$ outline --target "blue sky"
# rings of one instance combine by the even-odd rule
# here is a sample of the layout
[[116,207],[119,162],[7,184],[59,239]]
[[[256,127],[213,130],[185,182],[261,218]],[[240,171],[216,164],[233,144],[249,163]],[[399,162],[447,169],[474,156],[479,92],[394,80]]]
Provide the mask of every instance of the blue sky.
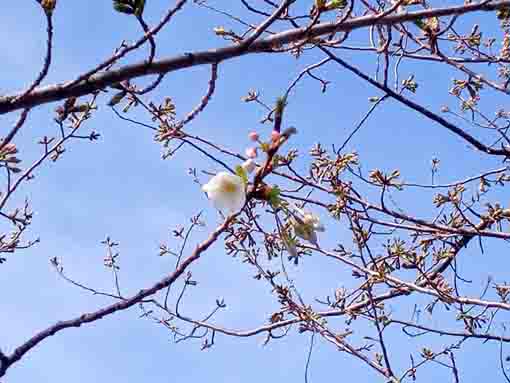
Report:
[[[127,296],[159,279],[173,268],[170,258],[157,257],[159,243],[177,244],[171,237],[171,230],[202,210],[208,225],[196,233],[193,244],[205,236],[220,219],[186,171],[190,167],[211,171],[219,170],[216,165],[192,151],[181,152],[168,161],[161,160],[161,147],[153,141],[152,133],[118,120],[101,99],[99,112],[84,128],[87,132],[93,129],[102,134],[98,143],[72,142],[61,161],[44,165],[18,195],[18,201],[29,196],[36,216],[27,236],[42,238],[38,247],[15,254],[1,268],[0,347],[8,352],[36,332],[57,321],[70,318],[105,305],[110,301],[85,293],[61,280],[51,267],[48,259],[55,256],[61,259],[68,276],[103,291],[113,288],[110,272],[102,266],[104,250],[100,242],[108,235],[120,243],[121,286]],[[150,322],[139,319],[140,312],[135,308],[78,329],[69,329],[45,341],[10,370],[4,382],[137,382],[143,379],[153,382],[185,381],[254,382],[302,381],[310,336],[293,333],[287,338],[262,347],[263,336],[245,339],[217,337],[214,349],[200,352],[200,342],[173,343],[170,333]],[[391,101],[376,111],[349,146],[360,154],[365,172],[377,167],[388,171],[398,167],[406,181],[428,182],[430,161],[435,156],[442,160],[438,181],[449,182],[500,166],[498,159],[484,159],[444,129]],[[189,126],[193,133],[216,140],[241,153],[247,144],[247,133],[255,129],[267,135],[271,127],[259,124],[263,111],[240,100],[252,88],[258,89],[268,103],[279,97],[302,68],[322,57],[316,52],[297,60],[291,56],[253,55],[221,64],[216,92],[209,107]],[[319,71],[332,82],[326,95],[321,93],[318,84],[306,78],[290,98],[285,124],[297,126],[299,133],[291,143],[304,155],[314,142],[341,143],[370,106],[367,98],[380,93],[332,64]],[[113,12],[110,2],[59,2],[55,17],[55,42],[54,65],[45,83],[68,80],[109,55],[122,39],[134,39],[140,34],[134,21]],[[182,307],[186,313],[200,315],[211,310],[217,297],[224,297],[230,309],[217,315],[215,323],[247,330],[265,323],[277,304],[266,286],[251,279],[253,273],[238,259],[227,256],[218,242],[192,270],[201,287],[190,294]],[[40,10],[33,1],[3,3],[0,21],[2,75],[0,79],[0,93],[11,93],[28,84],[39,69],[44,51],[45,28]],[[211,33],[214,26],[234,27],[229,21],[190,3],[158,37],[161,57],[225,44]],[[308,301],[330,294],[335,288],[352,284],[349,271],[329,260],[312,257],[304,259],[300,269],[289,268]],[[314,383],[332,378],[365,382],[376,381],[377,376],[358,362],[317,338],[309,379]],[[152,97],[157,100],[169,95],[175,101],[179,117],[185,115],[201,98],[210,75],[207,66],[170,74]],[[468,341],[458,358],[463,382],[501,381],[496,346]],[[419,96],[433,110],[455,102],[447,94],[452,72],[443,72],[439,66],[408,63],[402,66],[402,78],[413,72],[420,83]],[[53,104],[34,110],[16,141],[26,162],[38,155],[37,137],[58,133],[52,121]],[[503,246],[488,242],[485,256],[480,256],[474,244],[465,250],[464,277],[479,281],[482,270],[503,282],[506,272],[493,266],[506,261]],[[435,347],[452,342],[434,336],[410,341],[400,337],[397,330],[389,330],[391,348],[397,367],[407,366],[410,352],[417,355],[424,343]],[[411,213],[431,217],[431,193],[409,193],[395,196]],[[351,243],[342,224],[326,220],[329,229],[321,239],[327,244]],[[391,302],[391,310],[407,320],[414,300]],[[148,0],[146,18],[154,23],[167,4]],[[345,53],[344,57],[373,72],[374,58]],[[449,376],[442,369],[425,368],[419,381]],[[441,326],[453,324],[447,313],[423,321]],[[15,114],[0,117],[4,130],[15,120]],[[503,98],[487,96],[486,106],[505,103]],[[354,41],[366,38],[366,30],[353,34]],[[224,8],[237,9],[234,1],[220,2]],[[481,23],[495,23],[495,17],[475,19]],[[131,117],[147,121],[147,116],[135,111]],[[342,319],[336,320],[340,332],[346,326]],[[499,198],[508,200],[508,195],[500,191]],[[479,283],[472,291],[481,291]]]

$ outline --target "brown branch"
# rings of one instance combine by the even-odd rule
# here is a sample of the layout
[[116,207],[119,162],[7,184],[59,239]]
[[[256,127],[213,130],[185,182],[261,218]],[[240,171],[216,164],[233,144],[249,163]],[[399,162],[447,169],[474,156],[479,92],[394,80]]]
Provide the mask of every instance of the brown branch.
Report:
[[[208,249],[229,227],[242,210],[237,213],[228,216],[223,223],[214,230],[209,237],[198,245],[189,257],[184,260],[172,273],[150,287],[142,290],[131,297],[93,312],[85,314],[73,319],[59,322],[36,334],[20,346],[16,348],[12,354],[7,356],[2,363],[2,354],[0,354],[0,377],[3,377],[8,369],[15,363],[19,361],[23,356],[44,340],[67,328],[79,327],[85,324],[94,322],[114,313],[125,310],[141,302],[145,299],[170,286],[185,272],[190,265],[201,257],[202,253]],[[287,141],[288,137],[282,135],[282,139],[278,142],[273,144],[262,167],[256,173],[253,186],[248,190],[246,198],[246,205],[252,199],[256,197],[257,191],[257,186],[271,171],[271,164],[274,156],[281,146]]]
[[208,83],[208,88],[206,94],[202,98],[199,104],[189,113],[186,116],[182,121],[177,124],[178,128],[181,128],[188,123],[194,119],[199,113],[203,111],[208,104],[215,90],[216,86],[218,67],[217,63],[213,63],[211,66],[211,75],[210,79]]
[[156,54],[156,43],[154,37],[151,33],[150,29],[141,15],[139,15],[138,17],[137,15],[137,20],[145,33],[148,37],[150,46],[150,51],[149,56],[147,61],[149,64],[153,61]]
[[[464,5],[440,8],[428,9],[415,12],[403,13],[381,17],[377,15],[371,15],[359,17],[344,21],[340,25],[336,22],[329,22],[321,23],[311,28],[308,32],[306,27],[293,29],[279,33],[267,38],[255,41],[246,49],[241,45],[232,45],[221,48],[182,54],[178,56],[155,61],[149,65],[145,62],[124,66],[118,69],[99,73],[97,68],[81,77],[81,81],[74,81],[70,83],[57,84],[37,89],[24,99],[16,101],[20,94],[7,96],[0,98],[0,115],[11,111],[64,99],[73,96],[82,96],[124,80],[155,74],[167,73],[199,65],[210,64],[237,57],[250,53],[261,53],[270,51],[274,47],[308,38],[312,38],[334,32],[346,32],[374,25],[392,25],[424,18],[458,15],[479,11],[492,11],[510,6],[510,0],[504,0],[490,3],[475,3]],[[90,72],[96,73],[91,77]]]
[[484,144],[469,134],[430,110],[416,103],[394,91],[387,86],[371,78],[371,77],[332,53],[328,49],[319,46],[319,48],[331,58],[343,67],[369,83],[380,90],[384,92],[389,96],[428,118],[438,123],[453,133],[459,136],[479,150],[490,155],[509,156],[510,152],[506,148],[498,149],[494,149]]
[[[91,76],[97,73],[101,70],[109,67],[130,52],[135,50],[141,46],[147,41],[152,39],[171,19],[184,5],[188,0],[179,0],[173,8],[168,10],[168,11],[157,25],[149,31],[135,43],[117,51],[115,54],[91,70],[81,75],[76,79],[60,86],[63,88],[73,88],[78,84],[90,81]],[[145,61],[142,65],[148,65]],[[89,92],[82,94],[81,95],[87,94]]]
[[484,178],[490,175],[498,174],[503,173],[509,170],[509,167],[504,167],[485,172],[478,175],[469,177],[463,180],[453,182],[445,184],[428,184],[408,183],[404,183],[400,184],[404,187],[413,187],[433,189],[442,188],[449,188],[457,186],[466,184],[470,182],[480,180],[478,179]]
[[409,327],[418,329],[423,331],[423,333],[413,334],[412,337],[423,335],[427,333],[432,333],[437,334],[441,336],[446,336],[466,338],[472,338],[488,340],[510,343],[510,337],[503,337],[498,335],[478,333],[464,332],[459,332],[441,329],[437,329],[405,321],[390,319],[386,325],[397,324],[403,326],[403,330],[407,335],[411,334],[404,328]]
[[40,72],[36,78],[23,94],[18,99],[22,99],[32,92],[36,87],[38,87],[47,75],[52,61],[53,32],[53,26],[52,13],[45,12],[47,24],[47,33],[46,50],[46,54],[44,59],[43,66]]
[[[53,27],[52,12],[45,12],[47,25],[47,31],[46,52],[42,68],[39,74],[23,93],[16,98],[18,102],[22,100],[32,92],[35,88],[39,86],[47,75],[52,61],[53,33]],[[0,150],[10,143],[23,125],[31,108],[25,108],[22,113],[18,121],[4,139],[0,142]]]
[[84,324],[91,323],[101,319],[106,316],[125,310],[135,305],[144,299],[151,296],[174,283],[186,270],[191,264],[200,258],[202,253],[208,249],[228,227],[235,217],[235,215],[231,215],[203,242],[199,244],[190,256],[172,273],[147,289],[143,289],[138,293],[131,297],[93,312],[81,315],[73,319],[59,322],[38,333],[20,346],[16,348],[12,354],[7,357],[7,361],[0,366],[0,377],[4,376],[6,372],[13,364],[17,362],[27,353],[44,340],[67,328],[79,327]]
[[244,40],[239,46],[240,50],[248,50],[250,46],[254,43],[257,38],[261,36],[268,27],[277,20],[282,13],[293,3],[297,0],[284,0],[281,5],[277,8],[271,16],[270,16],[262,23],[257,27],[251,36]]
[[24,124],[25,123],[31,108],[25,108],[21,113],[19,118],[5,138],[3,138],[0,142],[0,150],[2,150],[5,146],[11,142],[14,137]]

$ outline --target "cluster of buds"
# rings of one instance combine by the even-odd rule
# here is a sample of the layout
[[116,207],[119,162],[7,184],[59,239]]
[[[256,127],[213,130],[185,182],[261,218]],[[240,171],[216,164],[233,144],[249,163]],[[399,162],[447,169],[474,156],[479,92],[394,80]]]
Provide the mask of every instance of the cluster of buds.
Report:
[[216,35],[223,38],[234,42],[238,42],[242,41],[242,37],[238,35],[234,32],[230,30],[229,31],[225,30],[225,28],[221,26],[219,27],[215,27],[213,30]]
[[[247,159],[243,164],[242,166],[248,174],[252,173],[256,168],[256,164],[254,160],[258,157],[258,148],[253,146],[249,147],[245,149],[245,154],[247,158]],[[259,143],[260,139],[259,134],[253,131],[251,132],[250,132],[248,136],[250,140],[250,141]]]
[[284,139],[297,132],[295,128],[291,127],[282,132],[276,130],[272,130],[269,142],[263,142],[260,138],[260,136],[257,132],[253,131],[248,134],[249,140],[253,142],[258,144],[258,146],[251,146],[245,149],[245,154],[248,159],[242,166],[246,169],[249,174],[257,167],[254,161],[258,156],[259,149],[264,152],[268,152],[273,145],[278,145],[283,137]]
[[121,13],[132,15],[133,14],[137,16],[141,16],[143,12],[145,5],[145,0],[113,0],[113,6],[115,10]]
[[[259,148],[264,152],[268,152],[273,145],[278,145],[283,137],[287,137],[296,132],[294,128],[290,128],[289,133],[281,133],[275,130],[271,134],[270,142],[263,142],[257,132],[253,131],[248,134],[249,140],[253,143],[257,143],[257,146],[251,145],[245,149],[245,154],[247,158],[243,163],[235,168],[235,174],[224,172],[220,172],[210,179],[202,188],[217,209],[227,212],[232,214],[241,210],[246,202],[246,193],[249,180],[249,175],[255,171],[257,167],[255,160],[258,156],[259,152]],[[265,187],[262,185],[259,195],[260,198],[266,200],[275,206],[277,205],[277,188],[270,188],[268,193],[263,192]]]
[[[245,151],[247,159],[242,165],[237,166],[234,174],[226,172],[220,172],[208,181],[202,188],[215,207],[220,210],[231,214],[239,211],[243,208],[246,201],[246,195],[247,185],[249,181],[248,177],[256,168],[255,159],[258,155],[257,147],[248,147]],[[249,137],[252,142],[259,142],[259,135],[255,132],[250,132]]]
[[315,0],[315,3],[313,7],[312,6],[311,14],[314,15],[321,12],[331,11],[337,9],[344,9],[347,5],[347,0],[333,0],[329,1],[323,0]]
[[104,240],[100,242],[106,246],[106,254],[103,260],[103,263],[106,268],[110,268],[115,270],[119,270],[120,268],[117,262],[118,262],[117,258],[119,257],[119,253],[113,251],[114,247],[118,246],[118,243],[111,240],[109,236]]
[[510,58],[510,37],[509,33],[505,31],[502,43],[502,46],[499,54],[502,59],[506,59]]
[[87,103],[83,104],[76,104],[77,98],[75,97],[71,97],[66,99],[63,105],[58,106],[55,110],[56,114],[55,121],[60,124],[68,118],[70,114],[75,113],[82,113],[87,112],[91,110],[91,106]]
[[0,162],[11,171],[18,174],[21,170],[16,165],[22,161],[15,156],[18,152],[17,148],[16,148],[15,144],[9,143],[5,145],[0,150]]
[[44,0],[40,1],[42,7],[46,13],[46,14],[51,15],[53,12],[56,6],[57,2],[57,0]]
[[[210,179],[202,188],[217,209],[233,214],[240,211],[246,203],[246,194],[248,189],[249,179],[249,175],[257,169],[257,165],[255,160],[258,156],[259,149],[268,155],[267,161],[272,161],[281,144],[289,137],[296,132],[296,128],[289,128],[280,133],[283,111],[286,104],[286,98],[277,98],[275,110],[275,123],[269,142],[262,141],[258,133],[253,131],[248,134],[249,140],[256,145],[251,145],[245,149],[246,160],[240,165],[236,166],[234,174],[226,172],[220,172]],[[254,192],[261,192],[258,197],[267,201],[274,207],[279,206],[279,189],[276,187],[268,189],[270,192],[264,193],[265,187],[263,183],[257,182],[256,188],[261,189]],[[251,97],[250,101],[256,99],[257,95],[255,92],[251,92]],[[264,170],[271,171],[271,166],[266,166]],[[216,31],[224,34],[223,29]],[[259,177],[258,173],[255,178]]]

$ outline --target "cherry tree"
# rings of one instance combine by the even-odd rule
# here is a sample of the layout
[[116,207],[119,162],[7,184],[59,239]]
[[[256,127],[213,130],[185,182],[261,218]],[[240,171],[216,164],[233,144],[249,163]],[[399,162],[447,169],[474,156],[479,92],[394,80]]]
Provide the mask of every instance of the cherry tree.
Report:
[[[498,259],[495,253],[507,253],[510,213],[506,189],[510,174],[506,162],[510,154],[510,114],[505,101],[510,92],[510,1],[340,0],[295,1],[251,0],[224,2],[205,0],[174,0],[158,21],[145,17],[154,1],[136,0],[112,0],[111,16],[133,23],[139,36],[110,49],[113,53],[86,71],[56,83],[47,83],[55,51],[55,19],[60,16],[58,0],[37,0],[33,2],[46,22],[46,50],[40,71],[22,91],[11,91],[0,97],[0,114],[16,119],[11,127],[5,125],[0,144],[0,163],[3,170],[0,205],[3,232],[0,236],[0,269],[3,273],[26,252],[36,253],[40,242],[30,224],[51,218],[32,214],[39,209],[24,197],[30,193],[32,179],[60,169],[43,167],[47,162],[67,162],[69,148],[85,142],[89,148],[101,144],[103,127],[94,124],[99,114],[114,115],[120,125],[138,128],[140,135],[151,134],[163,154],[153,161],[173,161],[202,195],[194,204],[198,212],[172,231],[172,244],[162,243],[155,254],[172,260],[172,269],[161,267],[161,277],[129,294],[122,287],[118,254],[119,243],[109,236],[101,243],[105,248],[104,266],[114,275],[111,291],[102,290],[68,273],[60,256],[49,259],[63,286],[106,299],[110,303],[71,318],[55,316],[55,321],[8,351],[0,346],[0,378],[51,337],[63,336],[67,331],[88,331],[86,326],[126,310],[138,311],[141,320],[155,323],[177,342],[188,341],[210,351],[225,338],[262,338],[265,344],[285,341],[292,332],[310,339],[303,379],[308,380],[311,356],[316,347],[330,347],[333,359],[339,353],[366,367],[367,376],[386,382],[415,381],[427,367],[443,371],[455,382],[461,381],[463,365],[457,361],[466,351],[466,343],[492,356],[502,378],[509,382],[504,347],[510,338],[505,332],[510,306],[506,259]],[[217,262],[243,264],[243,277],[263,286],[273,297],[253,328],[232,328],[217,320],[219,311],[228,316],[228,301],[211,296],[214,308],[197,317],[183,312],[182,304],[200,285],[191,271],[218,244],[223,250]],[[233,66],[251,70],[244,62],[255,55],[265,57],[268,67],[281,57],[292,58],[286,70],[295,78],[276,93],[266,91],[257,77],[238,103],[225,105],[223,113],[242,108],[258,113],[260,120],[244,121],[234,135],[246,145],[233,148],[212,131],[196,133],[194,126],[216,101],[215,94]],[[423,169],[404,172],[406,160],[423,149],[413,141],[413,126],[409,126],[409,137],[392,140],[392,125],[374,129],[379,113],[390,110],[394,124],[422,122],[450,146],[459,160],[444,172],[456,178],[444,182],[442,158],[433,156]],[[348,100],[338,104],[338,110],[324,110],[330,124],[312,127],[293,117],[294,110],[323,102],[347,75],[369,90],[364,113],[353,126],[336,128],[338,120],[352,113]],[[210,49],[188,51],[168,56],[159,53],[167,42],[157,38],[180,18],[192,22],[197,12],[220,16],[225,23],[205,31]],[[158,94],[170,74],[176,76],[195,66],[209,72],[201,97],[191,110],[182,110],[174,100],[180,90]],[[332,288],[309,292],[299,276],[312,263],[340,272],[343,279]],[[366,150],[357,150],[357,137],[371,128],[372,148],[399,161],[381,166],[368,160]],[[32,131],[30,115],[49,104],[55,112],[46,114],[45,132]],[[488,266],[467,278],[462,273],[475,258]],[[195,152],[203,160],[198,166],[178,160],[187,152]],[[25,155],[28,146],[38,148],[38,158],[29,161]],[[303,91],[304,82],[317,91],[321,98]],[[169,209],[180,210],[180,201],[169,201]],[[320,134],[330,134],[329,140],[317,142]],[[200,213],[209,206],[213,215]],[[209,233],[201,240],[198,230]],[[64,263],[72,265],[72,255]]]

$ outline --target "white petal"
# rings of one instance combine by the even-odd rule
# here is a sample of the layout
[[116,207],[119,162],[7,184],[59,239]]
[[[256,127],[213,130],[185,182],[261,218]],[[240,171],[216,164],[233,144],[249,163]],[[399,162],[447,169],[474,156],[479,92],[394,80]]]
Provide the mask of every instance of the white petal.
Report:
[[248,174],[252,173],[255,169],[256,168],[256,164],[254,160],[250,158],[250,159],[247,160],[241,165]]
[[243,180],[239,176],[225,172],[220,172],[211,179],[207,184],[203,185],[202,190],[206,192],[216,208],[232,213],[237,212],[242,209],[246,200],[245,187]]
[[242,193],[237,193],[233,195],[229,195],[221,194],[216,196],[216,199],[213,200],[214,205],[220,210],[230,212],[228,213],[233,213],[237,212],[242,209],[245,203],[246,198],[244,192]]

